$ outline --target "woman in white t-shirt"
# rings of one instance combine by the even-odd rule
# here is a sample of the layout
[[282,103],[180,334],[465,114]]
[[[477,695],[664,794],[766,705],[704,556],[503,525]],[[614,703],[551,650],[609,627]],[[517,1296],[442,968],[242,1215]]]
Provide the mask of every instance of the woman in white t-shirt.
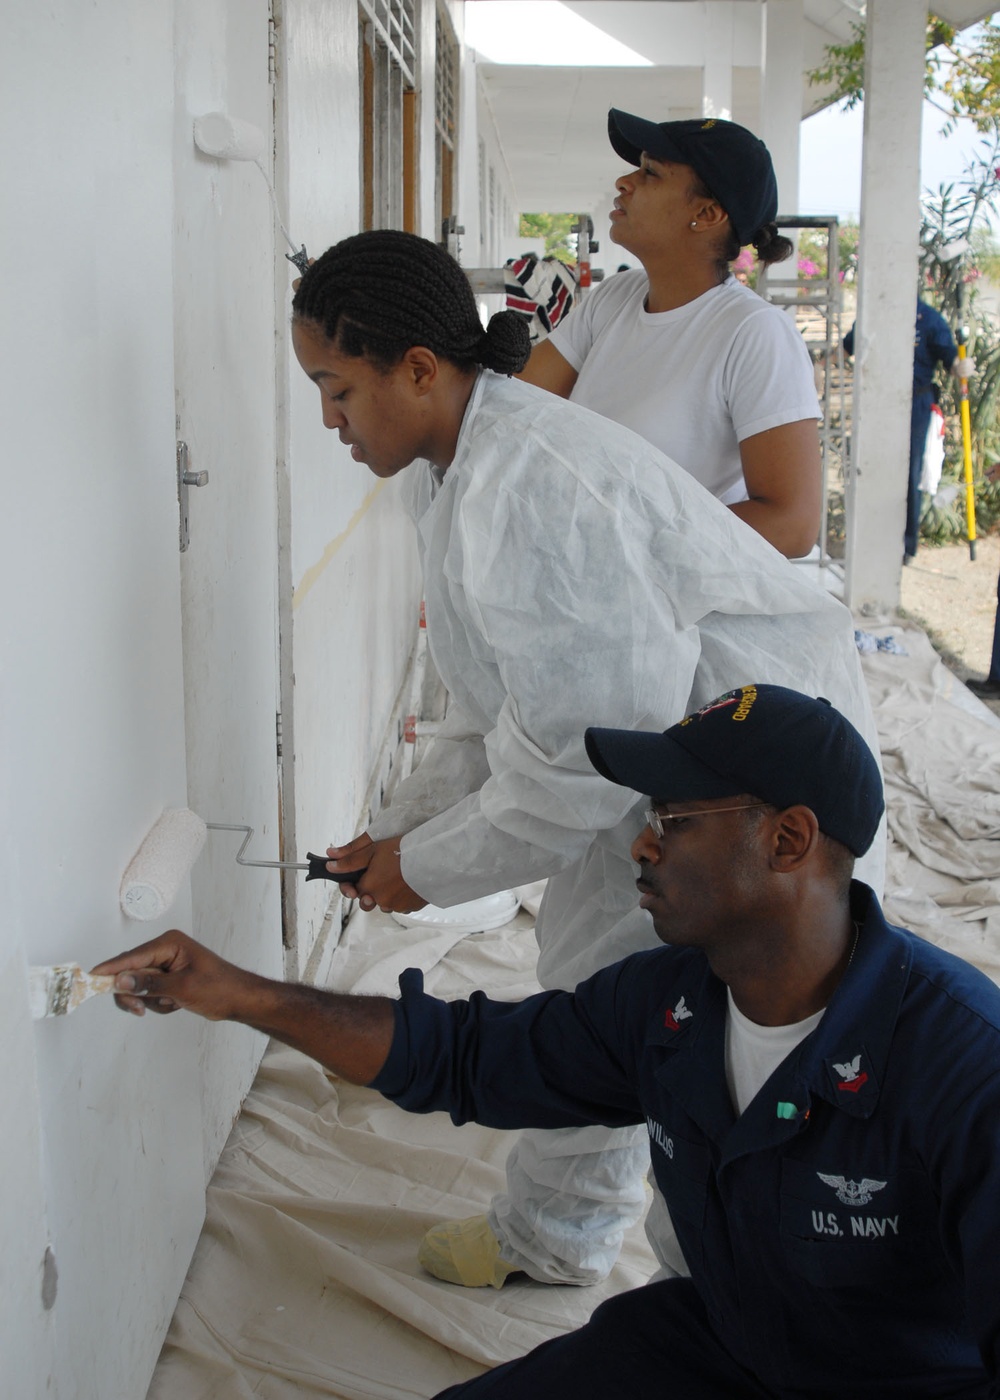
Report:
[[752,244],[764,264],[784,259],[793,245],[776,231],[777,191],[771,158],[764,144],[742,126],[716,119],[655,123],[611,109],[608,134],[615,151],[636,168],[617,181],[610,237],[642,262],[642,268],[606,279],[534,352],[520,377],[633,428],[683,467],[789,558],[802,556],[816,543],[822,505],[817,396],[808,353],[792,318],[734,279],[729,266],[743,245]]

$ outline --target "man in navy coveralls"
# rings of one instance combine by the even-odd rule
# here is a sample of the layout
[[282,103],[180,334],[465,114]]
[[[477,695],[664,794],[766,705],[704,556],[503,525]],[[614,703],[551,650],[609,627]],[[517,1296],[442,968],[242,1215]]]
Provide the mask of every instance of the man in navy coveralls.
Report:
[[269,981],[234,967],[180,933],[170,932],[95,969],[118,974],[118,1003],[130,1011],[189,1009],[209,1018],[240,1020],[297,1047],[347,1079],[372,1086],[406,1108],[505,1127],[648,1123],[655,1190],[647,1229],[663,1267],[652,1283],[604,1302],[584,1327],[445,1393],[452,1400],[677,1396],[681,1400],[877,1400],[1000,1396],[1000,991],[973,967],[885,921],[872,891],[851,879],[852,862],[874,838],[883,805],[878,767],[855,729],[825,702],[765,684],[734,690],[660,735],[592,728],[586,737],[592,762],[609,779],[651,796],[648,823],[633,847],[642,903],[673,942],[605,969],[572,992],[546,992],[515,1005],[474,997],[447,1004],[424,995],[417,971],[402,974],[400,1000],[347,996]]

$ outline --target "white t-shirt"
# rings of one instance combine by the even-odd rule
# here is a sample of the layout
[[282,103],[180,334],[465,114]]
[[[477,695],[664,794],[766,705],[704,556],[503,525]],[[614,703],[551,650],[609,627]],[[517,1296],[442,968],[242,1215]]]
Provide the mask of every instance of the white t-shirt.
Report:
[[570,399],[632,429],[677,462],[726,504],[747,499],[738,444],[748,437],[791,422],[820,417],[813,373],[807,350],[792,318],[731,277],[680,308],[651,315],[643,308],[649,285],[644,271],[636,270],[610,276],[553,331],[549,341],[579,374]]
[[728,1013],[726,1028],[725,1059],[727,1083],[736,1113],[741,1115],[775,1070],[788,1056],[819,1024],[823,1017],[825,1008],[800,1022],[781,1026],[762,1026],[750,1020],[738,1009],[727,987]]

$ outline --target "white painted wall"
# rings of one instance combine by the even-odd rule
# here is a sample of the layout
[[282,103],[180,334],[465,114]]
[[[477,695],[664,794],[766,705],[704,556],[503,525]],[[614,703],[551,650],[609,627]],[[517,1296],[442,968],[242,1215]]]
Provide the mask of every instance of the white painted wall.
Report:
[[[279,430],[282,471],[281,571],[282,691],[286,847],[299,855],[354,836],[369,818],[366,796],[372,771],[392,724],[395,702],[416,637],[420,593],[413,530],[399,503],[399,482],[381,483],[323,426],[317,388],[303,376],[287,345],[288,296],[278,322],[281,391],[287,416]],[[360,228],[360,203],[358,12],[353,0],[300,0],[283,15],[279,56],[286,125],[278,135],[279,166],[289,191],[289,226],[314,256]],[[339,900],[333,885],[296,878],[286,897],[296,941],[287,961],[289,974],[298,976],[306,967],[334,895],[334,937],[339,923]],[[434,161],[423,146],[420,207],[427,219],[433,210]],[[423,98],[420,115],[422,140],[426,141],[428,99]]]
[[[0,1387],[5,1395],[93,1400],[133,1400],[147,1377],[196,1237],[202,1206],[203,1171],[196,1043],[177,1017],[147,1026],[97,1001],[64,1018],[27,1026],[21,962],[95,961],[138,940],[117,907],[120,874],[161,807],[186,801],[174,451],[172,248],[173,6],[148,0],[102,0],[97,4],[8,9],[4,29],[10,65],[0,98],[6,159],[3,233],[2,388],[6,448],[3,672],[8,684],[3,729],[11,820],[11,876],[0,890],[5,1009],[0,1024],[3,1062],[22,1067],[8,1105],[3,1199],[4,1319],[26,1322],[20,1345],[0,1353]],[[59,1276],[54,1306],[42,1319],[38,1313],[41,1234],[50,1238]],[[36,1157],[41,1175],[24,1196],[12,1189],[5,1163],[14,1143],[16,1178]],[[175,917],[190,922],[190,897],[183,893]],[[26,1358],[24,1345],[38,1340],[45,1350]]]
[[[0,796],[0,902],[4,915],[0,931],[0,1022],[6,1066],[5,1113],[8,1126],[3,1149],[3,1177],[5,1198],[12,1205],[0,1211],[0,1383],[8,1395],[43,1396],[50,1378],[49,1359],[52,1352],[54,1315],[51,1306],[51,1275],[46,1289],[46,1254],[51,1237],[42,1178],[42,1145],[34,1025],[30,1019],[25,995],[26,961],[16,893],[14,850],[15,824],[9,788],[4,787]],[[11,713],[5,703],[1,711],[5,722]]]
[[[271,122],[266,0],[100,0],[86,7],[65,3],[8,17],[5,36],[19,55],[0,99],[8,161],[5,196],[19,216],[2,227],[4,266],[26,270],[3,281],[3,415],[11,464],[5,496],[4,773],[10,803],[0,926],[0,1053],[19,1068],[9,1100],[0,1227],[0,1394],[84,1400],[133,1400],[144,1393],[201,1224],[206,1182],[264,1045],[257,1035],[184,1017],[128,1019],[100,1000],[61,1020],[28,1023],[24,965],[76,959],[86,966],[176,924],[251,967],[281,971],[281,924],[276,875],[236,867],[234,837],[213,837],[168,918],[148,926],[126,922],[117,906],[121,873],[163,806],[192,804],[204,817],[253,823],[263,856],[277,847],[277,754],[274,236],[265,185],[252,166],[219,165],[194,150],[192,116],[221,106],[268,129]],[[179,432],[192,444],[192,468],[209,470],[210,486],[192,494],[192,549],[179,556],[174,443]],[[42,1259],[50,1242],[58,1278],[52,1308],[41,1305]]]
[[[355,0],[289,0],[277,6],[277,85],[268,83],[266,0],[62,0],[7,15],[11,63],[0,98],[8,161],[0,337],[7,474],[3,634],[5,817],[0,907],[0,1051],[18,1070],[9,1096],[0,1233],[0,1394],[74,1400],[133,1400],[145,1390],[201,1221],[204,1184],[260,1054],[262,1041],[238,1027],[203,1026],[184,1016],[137,1021],[98,1001],[57,1022],[27,1022],[24,964],[76,959],[86,965],[176,923],[242,963],[275,973],[281,965],[278,875],[235,867],[233,836],[216,835],[163,924],[127,927],[116,902],[122,870],[163,806],[191,804],[207,818],[255,825],[255,856],[295,856],[353,834],[367,821],[377,764],[396,738],[420,595],[415,543],[395,483],[379,484],[322,426],[316,392],[288,355],[291,270],[277,247],[263,180],[251,166],[221,165],[196,153],[190,138],[193,116],[218,107],[275,131],[275,179],[289,229],[315,253],[358,228],[360,209],[358,20]],[[517,207],[495,130],[467,62],[463,73],[458,188],[464,262],[482,265],[479,139],[514,219]],[[289,972],[305,968],[331,908],[332,887],[289,875],[284,887]],[[426,0],[422,16],[420,231],[434,238],[433,4]],[[179,557],[173,449],[179,432],[211,484],[192,494],[192,549]],[[279,702],[284,719],[283,818],[279,831],[274,719]],[[52,1308],[42,1307],[42,1256],[51,1242],[59,1278]],[[460,0],[448,0],[461,38]]]
[[474,127],[477,148],[464,150],[466,177],[463,220],[466,230],[464,262],[469,266],[498,267],[510,256],[510,240],[517,239],[520,212],[537,212],[521,209],[476,60],[471,53],[464,68],[470,92],[467,97],[465,111],[474,114],[474,123],[466,121],[467,130]]
[[[380,794],[370,786],[381,755],[398,740],[408,662],[415,642],[421,592],[413,528],[399,501],[400,481],[380,483],[322,425],[318,391],[300,372],[281,333],[279,381],[288,404],[282,441],[281,606],[283,673],[285,839],[299,856],[362,830]],[[282,17],[279,86],[288,120],[278,135],[279,181],[287,180],[290,228],[315,254],[359,228],[361,191],[357,148],[359,85],[356,7],[352,0],[301,0]],[[478,139],[484,134],[514,221],[516,206],[491,122],[481,124],[473,64],[463,57],[457,175],[463,263],[480,266]],[[312,972],[322,980],[339,927],[340,905],[330,886],[298,882],[285,895],[297,941],[286,965],[298,976],[313,957]],[[419,16],[420,233],[436,240],[433,103],[435,10],[428,0]],[[449,9],[459,41],[463,32],[461,3],[450,0]],[[316,945],[328,919],[330,935],[321,949]]]
[[[209,471],[209,485],[190,491],[191,543],[180,559],[188,804],[208,820],[252,825],[256,830],[250,858],[276,859],[279,842],[276,713],[279,707],[276,614],[277,568],[274,299],[276,229],[265,180],[253,163],[215,160],[198,151],[193,142],[193,119],[206,112],[223,109],[271,134],[273,92],[268,80],[268,0],[175,0],[173,150],[174,182],[174,378],[177,436],[189,444],[190,468]],[[212,833],[192,874],[193,934],[230,959],[279,976],[282,962],[279,873],[237,867],[238,834]],[[264,1049],[262,1038],[244,1027],[195,1024],[189,1030],[198,1040],[204,1176],[209,1177]],[[278,280],[287,289],[291,265],[281,258]]]

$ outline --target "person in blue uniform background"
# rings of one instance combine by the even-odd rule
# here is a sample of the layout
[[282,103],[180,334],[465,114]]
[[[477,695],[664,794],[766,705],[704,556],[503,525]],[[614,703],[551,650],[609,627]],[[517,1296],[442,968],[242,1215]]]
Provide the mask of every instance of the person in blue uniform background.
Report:
[[885,921],[872,890],[851,878],[854,859],[872,843],[884,808],[878,766],[857,731],[829,704],[778,686],[748,685],[727,693],[663,733],[588,729],[587,754],[602,777],[651,797],[648,824],[633,844],[638,890],[664,946],[634,954],[567,991],[548,991],[515,1005],[474,996],[450,1004],[425,995],[418,970],[403,973],[399,1001],[283,984],[238,969],[175,930],[100,965],[94,972],[116,975],[117,1004],[132,1012],[178,1010],[250,1024],[314,1057],[340,1077],[369,1085],[407,1109],[504,1127],[647,1124],[655,1190],[646,1229],[662,1267],[650,1283],[603,1302],[585,1326],[442,1393],[449,1400],[606,1400],[612,1396],[680,1396],[690,1400],[907,1400],[944,1396],[991,1400],[1000,1390],[1000,990],[974,967]]
[[[969,356],[959,361],[958,349],[949,327],[942,315],[918,297],[914,341],[913,381],[906,520],[904,535],[904,564],[909,564],[917,553],[921,507],[920,476],[934,397],[932,388],[936,369],[939,364],[948,370],[966,377],[974,372],[975,364]],[[854,325],[842,341],[845,352],[853,357],[855,329]]]

